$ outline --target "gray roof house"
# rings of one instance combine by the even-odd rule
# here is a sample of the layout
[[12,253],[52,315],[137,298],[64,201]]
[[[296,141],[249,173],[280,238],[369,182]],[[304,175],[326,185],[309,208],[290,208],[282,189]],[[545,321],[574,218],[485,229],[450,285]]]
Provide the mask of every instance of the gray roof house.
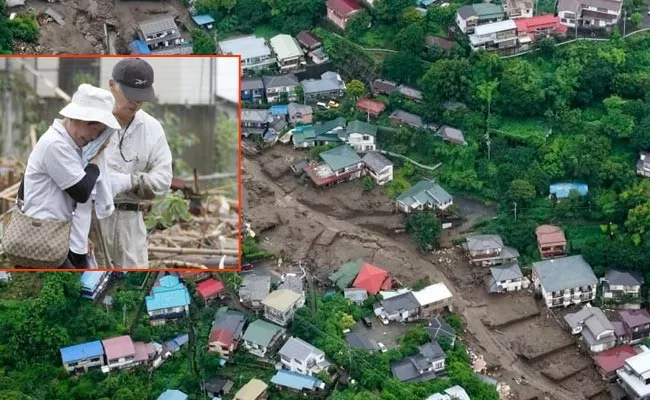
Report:
[[269,127],[276,122],[273,117],[270,111],[266,109],[241,109],[241,120],[242,134],[245,138],[251,135],[262,135],[267,129]]
[[170,47],[179,46],[181,39],[181,35],[173,17],[168,15],[166,16],[153,18],[139,23],[138,26],[137,32],[139,39],[143,42],[153,51]]
[[419,353],[415,355],[407,357],[391,365],[391,370],[394,377],[403,382],[421,382],[433,380],[444,373],[446,356],[441,347],[436,342],[429,342],[419,347]]
[[643,283],[643,275],[637,271],[630,271],[614,269],[606,270],[605,276],[600,279],[602,286],[602,294],[604,302],[614,302],[625,306],[624,308],[638,309],[641,305],[639,300],[640,296],[641,287]]
[[397,125],[404,125],[402,124],[408,125],[414,128],[420,128],[424,125],[421,117],[417,115],[399,109],[394,111],[391,114],[389,118],[391,122]]
[[515,249],[504,245],[500,236],[493,234],[482,234],[467,237],[463,246],[472,264],[482,266],[490,266],[508,264],[517,262],[520,253]]
[[509,265],[490,267],[491,276],[488,279],[488,293],[500,293],[512,290],[521,290],[521,283],[523,279],[523,275],[518,264],[514,263]]
[[592,352],[598,352],[606,350],[612,347],[616,344],[616,339],[615,328],[600,308],[587,305],[577,312],[565,315],[564,319],[569,326],[573,334],[578,334],[582,333],[582,337],[589,347]]
[[333,97],[340,97],[345,93],[346,85],[338,73],[329,71],[322,74],[320,79],[309,79],[302,81],[305,102],[313,102],[319,99],[325,99]]
[[291,337],[287,341],[278,352],[282,365],[289,370],[309,375],[329,369],[330,363],[325,360],[325,353],[319,349],[299,338]]
[[533,263],[532,277],[535,288],[541,291],[548,307],[561,306],[559,305],[567,306],[571,304],[577,304],[584,302],[592,301],[595,297],[598,280],[594,274],[591,267],[584,259],[581,255],[566,257],[543,261]]
[[422,180],[415,185],[404,192],[396,198],[397,208],[401,211],[408,213],[416,210],[431,209],[437,209],[444,210],[453,204],[453,197],[440,186],[432,180]]
[[375,315],[382,320],[382,322],[387,323],[391,321],[404,322],[418,319],[419,317],[420,304],[411,290],[382,300],[375,306]]
[[260,78],[246,78],[241,80],[241,84],[240,88],[242,101],[249,101],[260,102],[263,100],[265,92],[264,81]]
[[400,85],[397,89],[401,95],[405,97],[408,99],[412,100],[416,102],[422,101],[423,97],[421,91],[404,85]]
[[242,71],[249,71],[267,69],[273,67],[276,62],[271,50],[264,38],[259,38],[253,35],[249,35],[225,40],[219,42],[219,47],[221,54],[228,55],[228,54],[241,55]]
[[371,339],[364,335],[357,334],[353,332],[345,333],[345,338],[350,347],[350,348],[354,349],[374,351],[379,351],[380,348],[377,342]]
[[285,75],[267,76],[263,77],[267,100],[269,102],[275,102],[280,101],[280,97],[282,93],[287,93],[287,100],[291,102],[298,100],[295,92],[296,88],[299,84],[298,78],[293,74],[283,74]]
[[368,294],[366,289],[360,288],[343,288],[345,298],[349,299],[356,304],[362,305],[367,298],[368,300]]
[[239,290],[239,294],[240,302],[252,308],[261,308],[262,302],[270,292],[271,284],[271,277],[267,275],[247,275],[243,277]]
[[438,135],[444,140],[453,143],[460,144],[466,146],[468,145],[465,139],[462,131],[458,129],[443,125],[438,131]]
[[442,317],[437,316],[429,320],[428,325],[426,328],[432,341],[436,341],[441,338],[447,338],[452,346],[454,345],[456,338],[456,333],[455,329],[448,324]]
[[375,151],[369,151],[362,159],[362,160],[368,171],[370,176],[374,178],[378,185],[382,185],[392,180],[393,178],[393,163],[380,153]]
[[212,324],[212,330],[219,329],[226,329],[233,333],[233,338],[240,338],[243,333],[243,329],[246,321],[246,317],[243,313],[236,311],[232,310],[228,310],[227,307],[223,307],[215,314],[215,319]]
[[276,325],[260,319],[257,319],[249,324],[243,336],[244,344],[247,350],[251,353],[259,357],[266,357],[266,355],[276,349],[284,340],[286,336],[286,329]]
[[293,274],[288,274],[284,275],[284,280],[278,285],[278,289],[287,289],[299,294],[304,295],[304,290],[303,275],[296,274],[292,273]]

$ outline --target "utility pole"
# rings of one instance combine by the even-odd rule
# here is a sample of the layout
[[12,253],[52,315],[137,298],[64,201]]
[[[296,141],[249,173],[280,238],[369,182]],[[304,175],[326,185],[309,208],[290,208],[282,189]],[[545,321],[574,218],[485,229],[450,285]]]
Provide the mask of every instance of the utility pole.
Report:
[[488,153],[488,161],[492,160],[491,159],[491,141],[489,131],[489,127],[486,131],[485,138],[486,136],[486,142]]
[[575,22],[575,37],[577,40],[578,36],[578,26],[579,16],[580,4],[579,2],[576,9]]
[[516,224],[517,218],[517,204],[518,203],[514,202],[514,218]]
[[126,329],[126,304],[123,304],[123,325]]
[[624,11],[623,28],[623,37],[625,37],[626,31],[626,11],[624,8],[623,12]]

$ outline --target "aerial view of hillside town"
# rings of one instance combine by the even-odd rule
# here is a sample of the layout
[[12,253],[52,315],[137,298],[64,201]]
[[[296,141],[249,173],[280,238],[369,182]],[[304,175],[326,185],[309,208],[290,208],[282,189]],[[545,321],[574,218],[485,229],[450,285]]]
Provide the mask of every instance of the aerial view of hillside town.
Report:
[[341,0],[52,1],[5,1],[0,50],[13,53],[234,54],[241,55],[242,226],[241,272],[166,272],[5,273],[0,276],[0,325],[0,399],[209,399],[458,400],[650,399],[650,315],[648,297],[650,226],[650,4],[642,0],[521,1]]

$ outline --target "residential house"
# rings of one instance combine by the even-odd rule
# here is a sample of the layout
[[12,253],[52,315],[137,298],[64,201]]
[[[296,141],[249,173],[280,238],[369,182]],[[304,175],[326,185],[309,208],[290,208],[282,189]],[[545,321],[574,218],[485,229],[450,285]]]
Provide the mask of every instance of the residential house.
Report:
[[162,17],[157,17],[138,23],[137,32],[138,37],[141,42],[146,44],[153,55],[160,50],[171,50],[178,49],[177,53],[173,52],[167,54],[189,54],[180,50],[184,43],[177,25],[172,16],[167,15]]
[[190,296],[185,284],[181,283],[178,277],[174,275],[166,275],[159,280],[154,286],[151,291],[151,295],[145,298],[146,307],[149,317],[151,325],[163,325],[167,322],[173,321],[182,318],[189,312]]
[[590,302],[595,299],[598,280],[594,274],[590,266],[581,255],[567,257],[537,262],[533,263],[532,279],[535,289],[541,293],[547,307],[567,306],[573,304],[579,304],[585,302]]
[[534,2],[531,0],[502,0],[502,7],[508,18],[514,20],[519,19],[523,19],[532,18],[534,13]]
[[399,87],[396,83],[390,81],[379,79],[375,79],[372,84],[372,88],[375,95],[389,95]]
[[426,400],[471,400],[465,389],[460,386],[456,385],[444,390],[444,394],[440,393],[436,393],[430,396]]
[[644,351],[625,360],[623,367],[617,370],[619,385],[626,393],[629,399],[641,400],[650,398],[650,351]]
[[182,334],[178,336],[163,343],[161,350],[166,358],[177,352],[184,346],[189,342],[189,334]]
[[291,371],[284,370],[280,370],[272,377],[271,382],[276,385],[281,389],[286,389],[301,393],[306,392],[310,392],[318,390],[323,390],[325,387],[325,383],[315,377]]
[[263,358],[274,351],[283,343],[286,338],[286,329],[271,323],[259,319],[250,323],[244,334],[243,339],[245,348],[252,354]]
[[263,109],[241,109],[241,118],[242,134],[245,138],[251,135],[262,135],[268,131],[274,122],[274,120],[269,110]]
[[288,105],[284,104],[275,104],[271,106],[270,111],[272,116],[274,120],[282,120],[286,122],[288,121],[289,110],[288,109]]
[[215,22],[214,18],[207,14],[202,14],[198,15],[194,15],[192,16],[192,20],[201,28],[208,30],[212,30]]
[[183,271],[176,274],[184,283],[189,281],[197,283],[201,282],[201,281],[212,277],[211,271],[207,270],[196,270],[192,271]]
[[303,148],[307,148],[316,146],[316,133],[315,129],[313,125],[301,125],[296,127],[291,131],[293,132],[291,140],[295,149]]
[[431,35],[427,35],[425,38],[425,46],[428,48],[432,48],[433,46],[437,46],[443,51],[447,53],[450,52],[456,42],[455,42],[453,38],[449,37],[443,37]]
[[90,367],[100,367],[104,365],[104,349],[100,340],[66,347],[60,349],[60,352],[64,368],[69,372],[81,372],[86,373]]
[[283,326],[288,325],[292,320],[296,310],[304,305],[305,299],[304,294],[299,294],[291,290],[285,289],[280,289],[270,293],[262,302],[264,313],[264,317],[268,320]]
[[514,263],[509,265],[497,266],[490,268],[491,275],[488,279],[488,289],[489,293],[506,293],[520,290],[528,287],[528,282],[524,283],[525,279],[518,264]]
[[270,39],[269,43],[276,56],[276,60],[280,73],[285,73],[302,69],[306,63],[304,57],[303,51],[295,38],[287,34],[279,34]]
[[535,230],[537,241],[537,247],[543,260],[553,258],[564,256],[566,252],[567,240],[561,228],[556,226],[548,225],[540,225]]
[[325,54],[322,47],[322,43],[315,35],[308,31],[302,31],[295,37],[309,58],[310,57],[313,63],[318,64],[322,64],[329,61],[329,57]]
[[351,349],[365,350],[372,351],[380,351],[380,348],[377,342],[366,335],[359,334],[352,332],[348,332],[344,334],[344,336],[346,341]]
[[277,288],[290,290],[300,295],[304,296],[304,282],[305,274],[303,273],[300,274],[296,273],[288,273],[282,275],[280,283]]
[[356,14],[360,12],[363,8],[356,0],[327,0],[326,6],[327,8],[327,18],[338,27],[342,30],[346,29],[348,21]]
[[524,18],[516,19],[515,22],[517,27],[518,41],[522,49],[525,49],[527,45],[536,42],[537,39],[552,36],[560,36],[566,34],[567,28],[566,26],[560,23],[560,18],[555,16],[552,14],[546,14],[528,18]]
[[481,50],[502,52],[515,49],[517,45],[517,24],[512,20],[504,20],[496,22],[478,26],[474,29],[474,33],[469,36],[470,47],[475,51]]
[[268,385],[259,379],[253,378],[240,389],[234,396],[234,400],[267,400],[267,393]]
[[4,271],[0,271],[0,282],[9,282],[11,279],[11,273]]
[[358,305],[362,305],[368,298],[368,294],[365,289],[347,288],[343,289],[345,298],[350,300],[354,303]]
[[364,289],[371,295],[376,295],[381,290],[389,290],[392,286],[392,280],[387,271],[368,263],[364,263],[361,268],[355,280],[352,285],[355,288]]
[[415,185],[405,191],[396,198],[396,206],[398,210],[407,213],[420,210],[428,209],[445,210],[453,205],[453,197],[440,186],[432,180],[421,180]]
[[233,353],[237,348],[242,338],[244,326],[246,322],[246,317],[243,313],[232,310],[228,310],[223,306],[217,313],[213,322],[209,338],[208,346],[208,351],[219,354],[222,358],[228,360]]
[[501,5],[489,3],[477,3],[479,4],[466,5],[459,8],[456,13],[456,23],[463,34],[473,34],[476,27],[495,22],[503,21],[506,17],[505,11]]
[[335,286],[342,290],[349,287],[354,281],[364,263],[361,259],[351,261],[347,262],[337,269],[336,271],[329,275],[328,280]]
[[467,237],[463,245],[471,264],[478,266],[486,266],[505,265],[518,262],[519,252],[515,249],[504,245],[500,236],[492,234],[486,234],[482,235],[476,235]]
[[635,309],[640,309],[640,292],[643,281],[642,274],[636,271],[628,271],[615,269],[611,269],[606,272],[604,277],[600,281],[602,285],[602,296],[604,301],[621,304],[622,308]]
[[408,322],[418,320],[420,319],[420,304],[414,293],[411,290],[388,298],[383,298],[374,308],[374,314],[385,324],[392,322]]
[[639,159],[636,165],[636,174],[645,177],[650,177],[650,152],[642,151],[639,154]]
[[374,118],[378,118],[381,113],[386,109],[386,105],[378,101],[366,98],[360,98],[356,104],[356,109],[361,112],[366,113],[370,117]]
[[248,73],[255,71],[270,69],[275,66],[276,61],[271,50],[267,44],[264,38],[259,38],[254,35],[250,35],[226,40],[219,42],[219,47],[221,54],[228,55],[241,55],[241,68],[244,73]]
[[446,309],[451,311],[453,297],[450,291],[444,283],[440,282],[435,284],[430,285],[418,291],[412,291],[419,305],[419,313],[418,317],[421,319],[427,319],[431,317],[437,316]]
[[397,87],[397,91],[404,97],[409,100],[413,101],[417,103],[422,102],[423,98],[422,92],[416,89],[404,85],[400,85]]
[[394,377],[403,382],[423,382],[432,380],[444,374],[446,355],[440,346],[434,342],[430,342],[423,345],[419,346],[419,353],[415,355],[407,357],[391,365],[391,370]]
[[187,400],[189,396],[181,391],[174,389],[168,389],[160,395],[157,399],[158,400]]
[[241,100],[244,102],[248,102],[261,104],[265,98],[265,89],[263,80],[260,78],[246,78],[241,80]]
[[314,103],[320,100],[326,100],[338,98],[345,94],[346,86],[344,82],[338,73],[330,71],[327,71],[321,75],[321,79],[308,79],[301,82],[303,86],[304,99],[305,103]]
[[618,346],[594,355],[593,359],[597,369],[605,380],[610,382],[616,380],[616,371],[624,367],[626,360],[636,355],[637,351],[633,347],[628,344],[624,344]]
[[289,122],[295,125],[300,124],[311,124],[313,120],[313,111],[312,106],[295,103],[290,103],[288,106],[289,118]]
[[264,86],[266,91],[266,98],[269,103],[280,102],[285,101],[284,97],[286,96],[286,101],[292,102],[297,101],[296,88],[299,84],[298,78],[294,74],[290,73],[285,75],[267,76],[263,77]]
[[586,196],[588,193],[588,185],[584,183],[559,183],[557,184],[551,184],[549,187],[549,198],[559,200],[568,199],[572,192],[576,193],[580,196]]
[[416,129],[422,128],[424,124],[421,117],[416,115],[399,109],[394,111],[391,114],[389,118],[390,122],[396,125],[406,125]]
[[102,343],[105,353],[106,363],[106,368],[109,370],[125,369],[131,367],[135,361],[136,351],[134,343],[129,335],[121,336],[103,340]]
[[614,26],[619,22],[621,15],[623,2],[615,0],[558,0],[557,13],[561,23],[569,27],[576,27],[576,20],[580,21],[578,26],[590,28],[608,28]]
[[646,338],[650,337],[650,313],[646,310],[618,310],[619,316],[622,323],[617,330],[619,341],[626,343],[627,342],[636,343]]
[[328,370],[330,363],[326,361],[324,352],[299,338],[291,337],[287,341],[278,352],[282,366],[288,370],[311,376]]
[[466,146],[469,144],[465,140],[463,133],[461,130],[451,127],[444,125],[438,129],[437,135],[441,137],[445,141],[462,145]]
[[380,153],[375,151],[370,151],[362,158],[367,174],[372,177],[377,185],[381,186],[393,180],[393,163]]
[[452,348],[455,342],[457,335],[455,329],[448,324],[441,316],[436,316],[428,321],[426,328],[432,341],[438,342],[440,340],[447,340]]
[[270,291],[271,285],[271,277],[267,275],[245,275],[242,279],[239,289],[239,294],[240,302],[247,307],[255,310],[262,308],[262,301],[266,298]]
[[220,398],[229,394],[234,386],[234,382],[230,380],[226,380],[217,378],[213,378],[204,384],[204,389],[209,398]]
[[222,299],[226,293],[226,289],[223,283],[213,278],[210,278],[199,283],[196,287],[196,291],[206,303],[213,300]]
[[81,283],[82,297],[92,300],[95,300],[105,289],[109,282],[111,277],[111,273],[107,271],[87,271],[82,274],[80,279]]
[[598,353],[616,346],[615,328],[599,307],[593,307],[588,304],[578,312],[565,315],[564,319],[569,326],[573,335],[582,334],[583,339],[592,353]]
[[352,180],[361,177],[364,170],[364,165],[362,160],[349,145],[343,145],[321,153],[319,156],[323,161],[323,163],[306,167],[305,171],[315,185],[320,187],[337,183],[347,180]]
[[348,123],[346,129],[346,143],[358,152],[368,152],[376,150],[376,144],[377,126],[358,120],[353,120]]

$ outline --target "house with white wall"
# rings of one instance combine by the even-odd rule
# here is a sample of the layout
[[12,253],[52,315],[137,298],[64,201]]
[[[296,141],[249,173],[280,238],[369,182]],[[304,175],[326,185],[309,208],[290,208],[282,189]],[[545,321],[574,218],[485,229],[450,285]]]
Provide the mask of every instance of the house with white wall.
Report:
[[565,315],[564,319],[569,326],[573,335],[581,334],[584,341],[592,353],[598,353],[609,349],[615,346],[617,339],[614,326],[600,308],[591,306],[588,304],[578,312]]
[[325,358],[325,353],[319,349],[299,338],[291,337],[287,341],[278,352],[282,366],[288,370],[311,376],[327,370],[331,364]]
[[393,163],[380,153],[375,151],[370,151],[362,159],[363,162],[366,168],[366,173],[373,178],[377,185],[381,186],[393,180]]
[[537,292],[541,294],[548,308],[563,306],[566,307],[570,305],[593,301],[595,299],[598,280],[591,267],[584,259],[581,255],[572,256],[537,262],[533,263],[532,279],[534,287]]

